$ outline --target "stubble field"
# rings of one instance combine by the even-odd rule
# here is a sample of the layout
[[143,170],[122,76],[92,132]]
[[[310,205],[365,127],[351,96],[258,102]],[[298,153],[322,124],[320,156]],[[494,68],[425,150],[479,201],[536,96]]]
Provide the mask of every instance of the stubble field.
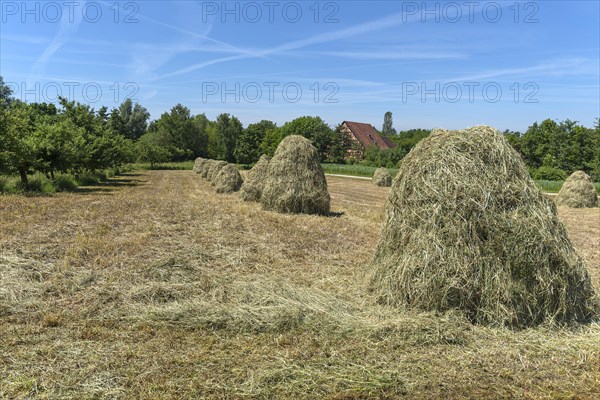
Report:
[[[237,195],[217,195],[207,182],[189,171],[140,171],[120,176],[101,186],[82,188],[73,193],[34,197],[0,196],[0,398],[293,398],[518,398],[535,399],[558,398],[594,399],[600,397],[600,324],[568,328],[541,327],[520,331],[473,326],[457,314],[420,314],[379,306],[367,289],[370,261],[376,245],[388,188],[376,188],[367,180],[328,176],[334,216],[283,215],[260,210],[259,204],[242,202]],[[594,285],[600,287],[600,209],[558,209],[575,246],[587,260]]]

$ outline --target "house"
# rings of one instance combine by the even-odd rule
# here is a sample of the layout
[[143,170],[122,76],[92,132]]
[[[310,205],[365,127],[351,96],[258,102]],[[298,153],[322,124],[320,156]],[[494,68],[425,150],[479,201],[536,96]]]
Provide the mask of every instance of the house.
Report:
[[381,149],[387,149],[396,147],[396,144],[386,138],[381,136],[377,130],[371,124],[348,121],[344,121],[341,125],[341,132],[349,135],[352,140],[352,144],[351,148],[348,152],[348,157],[354,157],[358,159],[363,159],[365,149],[370,146],[376,146]]

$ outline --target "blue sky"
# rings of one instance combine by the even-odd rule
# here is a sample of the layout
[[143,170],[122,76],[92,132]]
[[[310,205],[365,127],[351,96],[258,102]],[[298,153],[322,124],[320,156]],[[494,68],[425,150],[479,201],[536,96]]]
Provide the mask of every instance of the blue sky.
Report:
[[154,119],[178,102],[211,118],[225,111],[236,115],[245,125],[267,118],[280,124],[302,115],[319,115],[333,127],[343,120],[369,122],[380,129],[384,112],[392,110],[396,129],[444,127],[454,129],[485,123],[501,129],[525,130],[533,121],[573,119],[591,127],[600,112],[600,1],[476,1],[440,2],[384,1],[210,2],[124,1],[26,2],[1,0],[0,75],[17,88],[15,96],[30,101],[53,101],[58,93],[99,108],[103,104],[112,109],[130,95],[149,110]]

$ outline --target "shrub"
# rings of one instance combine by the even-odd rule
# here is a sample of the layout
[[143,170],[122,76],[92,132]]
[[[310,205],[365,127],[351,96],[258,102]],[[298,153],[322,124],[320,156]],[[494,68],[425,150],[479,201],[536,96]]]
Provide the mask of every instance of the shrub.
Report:
[[539,180],[560,181],[565,180],[567,176],[566,172],[560,169],[553,167],[546,166],[542,166],[532,171],[532,175],[533,179]]
[[73,190],[79,186],[77,179],[73,175],[69,174],[62,174],[57,176],[54,182],[55,187],[58,192],[69,191]]

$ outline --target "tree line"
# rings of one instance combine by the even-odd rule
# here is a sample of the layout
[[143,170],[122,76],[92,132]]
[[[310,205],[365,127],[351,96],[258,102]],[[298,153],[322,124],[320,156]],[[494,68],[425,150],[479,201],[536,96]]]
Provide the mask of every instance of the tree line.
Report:
[[[77,174],[117,167],[137,161],[153,165],[164,162],[189,160],[199,157],[225,160],[232,163],[250,165],[256,162],[263,153],[272,156],[280,141],[288,135],[302,135],[313,142],[324,163],[358,163],[371,166],[397,167],[402,158],[421,140],[429,135],[430,130],[418,129],[395,132],[391,111],[385,114],[381,133],[397,145],[391,149],[365,148],[363,160],[347,158],[348,150],[357,145],[339,127],[333,128],[317,116],[303,116],[279,126],[274,121],[264,120],[244,127],[238,118],[225,112],[212,121],[203,114],[193,115],[188,107],[178,104],[151,122],[150,115],[144,107],[127,99],[118,107],[109,110],[105,107],[95,110],[89,106],[60,97],[57,105],[45,103],[27,103],[13,98],[9,87],[5,86],[0,76],[0,174],[15,174],[20,176],[23,187],[28,187],[28,173],[39,172],[54,180],[57,174]],[[587,128],[572,121],[559,122],[547,120],[540,123],[535,123],[524,133],[508,131],[504,132],[508,140],[523,157],[533,176],[538,179],[561,180],[575,170],[581,169],[591,174],[595,180],[600,180],[600,124]]]
[[[600,119],[596,119],[594,126],[590,128],[571,120],[557,121],[548,118],[540,123],[534,122],[524,133],[505,129],[503,133],[511,145],[519,152],[529,169],[531,176],[535,179],[561,181],[574,171],[582,170],[589,174],[596,182],[600,181]],[[372,166],[385,166],[391,168],[397,167],[401,159],[422,139],[429,135],[430,130],[422,129],[415,129],[397,132],[392,126],[393,121],[391,112],[385,112],[381,133],[397,145],[394,149],[382,149],[372,148],[366,149],[363,163]]]

